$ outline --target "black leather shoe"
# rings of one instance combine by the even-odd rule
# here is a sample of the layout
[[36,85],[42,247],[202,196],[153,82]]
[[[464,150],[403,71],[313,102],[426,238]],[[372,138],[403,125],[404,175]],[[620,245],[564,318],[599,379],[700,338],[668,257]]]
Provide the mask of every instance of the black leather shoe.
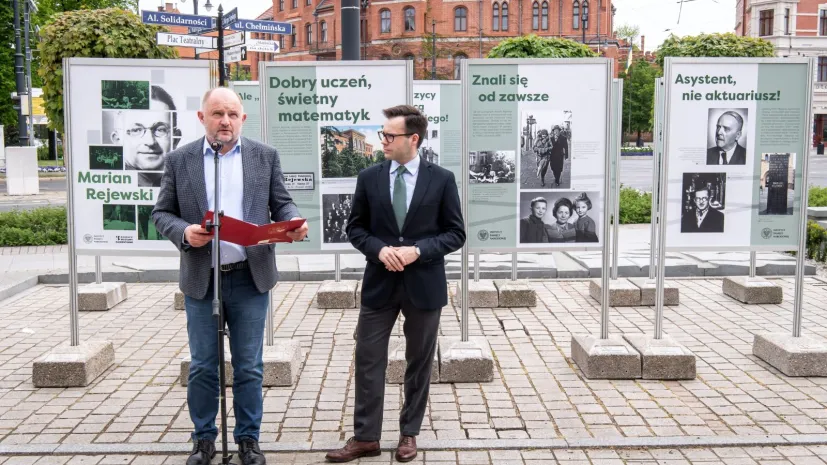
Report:
[[210,465],[211,459],[216,455],[216,451],[214,441],[206,439],[201,439],[194,442],[193,450],[191,456],[186,460],[186,465]]
[[242,465],[266,465],[266,460],[260,449],[258,442],[251,438],[242,438],[239,443],[239,457],[242,462]]

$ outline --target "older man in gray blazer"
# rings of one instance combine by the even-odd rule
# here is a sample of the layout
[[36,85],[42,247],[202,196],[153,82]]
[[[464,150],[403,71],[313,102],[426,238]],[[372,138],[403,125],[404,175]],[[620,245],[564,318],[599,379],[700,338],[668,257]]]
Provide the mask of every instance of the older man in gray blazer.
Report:
[[[188,405],[194,428],[192,435],[194,447],[186,465],[208,465],[215,454],[216,418],[219,399],[217,321],[212,315],[213,288],[211,247],[207,247],[214,237],[200,226],[204,214],[214,206],[214,153],[210,144],[218,140],[224,145],[219,151],[221,176],[220,205],[225,215],[259,225],[299,218],[299,211],[285,187],[278,154],[274,148],[239,136],[246,117],[236,92],[225,88],[217,88],[205,93],[198,116],[205,129],[206,137],[179,148],[166,156],[160,193],[152,215],[156,228],[180,250],[180,288],[184,294],[191,362],[188,383]],[[258,444],[263,407],[262,387],[263,373],[263,341],[268,291],[274,287],[278,279],[274,244],[248,247],[220,241],[222,284],[221,294],[229,331],[233,370],[233,405],[236,423],[233,435],[239,447],[239,455],[244,465],[262,465],[266,463]],[[305,222],[302,227],[288,233],[292,240],[301,241],[309,229]]]

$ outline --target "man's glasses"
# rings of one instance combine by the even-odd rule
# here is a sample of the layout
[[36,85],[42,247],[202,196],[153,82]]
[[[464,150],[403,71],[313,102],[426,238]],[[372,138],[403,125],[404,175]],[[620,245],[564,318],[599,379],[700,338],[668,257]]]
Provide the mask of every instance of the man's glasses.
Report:
[[162,123],[158,123],[148,128],[138,124],[131,128],[126,130],[126,134],[135,138],[143,138],[147,130],[150,130],[154,138],[162,138],[169,137],[170,131],[169,125]]
[[410,136],[416,133],[412,133],[398,134],[387,133],[383,131],[378,131],[378,133],[380,140],[384,139],[388,141],[388,143],[393,143],[395,137],[406,136]]

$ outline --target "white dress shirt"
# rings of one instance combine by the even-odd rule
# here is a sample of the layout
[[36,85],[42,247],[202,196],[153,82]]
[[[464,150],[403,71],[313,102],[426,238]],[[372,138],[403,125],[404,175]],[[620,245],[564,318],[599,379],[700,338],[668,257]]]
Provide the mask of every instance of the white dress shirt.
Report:
[[[220,183],[219,187],[221,196],[219,206],[225,216],[229,216],[239,220],[243,220],[243,166],[241,150],[241,140],[240,137],[234,148],[227,153],[219,156]],[[208,201],[208,210],[214,210],[215,186],[215,173],[214,152],[205,138],[204,143],[204,177]],[[231,243],[222,240],[220,244],[221,265],[245,261],[247,257],[244,247]]]
[[721,150],[719,148],[719,164],[723,164],[724,163],[724,159],[720,152],[724,152],[726,155],[726,163],[729,164],[731,163],[734,152],[737,146],[736,144],[733,148],[727,151]]
[[[418,155],[404,165],[407,171],[403,174],[406,187],[406,211],[410,209],[410,205],[416,184],[420,163],[420,158]],[[397,170],[400,165],[397,161],[393,160],[391,163],[389,176],[391,200],[393,199],[394,189],[394,185],[397,173]]]

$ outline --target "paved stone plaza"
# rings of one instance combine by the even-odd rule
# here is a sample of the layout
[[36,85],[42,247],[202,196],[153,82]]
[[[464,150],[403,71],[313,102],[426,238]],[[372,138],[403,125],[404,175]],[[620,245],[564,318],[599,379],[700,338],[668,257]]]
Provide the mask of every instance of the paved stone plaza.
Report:
[[[471,463],[566,463],[620,463],[624,460],[658,461],[669,458],[683,464],[704,450],[724,456],[734,450],[748,455],[730,463],[749,463],[750,446],[782,446],[776,456],[759,453],[753,459],[796,461],[783,454],[784,448],[827,458],[825,448],[809,447],[827,443],[827,378],[787,378],[751,354],[753,331],[791,331],[793,279],[773,279],[784,287],[785,303],[778,305],[744,305],[722,295],[720,279],[675,279],[681,293],[680,306],[666,308],[664,331],[697,355],[697,380],[668,382],[587,380],[569,357],[571,334],[599,333],[599,306],[589,295],[588,280],[532,281],[538,297],[536,308],[480,308],[471,310],[470,335],[486,335],[495,355],[494,382],[477,384],[432,384],[429,406],[419,441],[426,462]],[[41,284],[3,301],[0,321],[0,457],[19,455],[0,463],[181,463],[176,457],[163,462],[161,456],[132,458],[129,454],[185,454],[190,449],[186,389],[179,384],[180,359],[187,353],[185,314],[172,306],[177,284],[129,284],[129,299],[108,312],[81,312],[81,340],[111,339],[116,349],[115,365],[86,388],[33,388],[31,362],[69,339],[68,286]],[[358,310],[321,310],[314,304],[319,282],[283,282],[273,292],[275,338],[297,338],[302,344],[304,365],[294,388],[266,388],[261,442],[264,451],[294,453],[286,463],[314,463],[324,457],[319,451],[341,444],[352,433],[354,331]],[[827,335],[827,281],[815,276],[805,279],[804,334],[823,341]],[[611,334],[652,333],[652,307],[612,308]],[[387,385],[382,446],[393,447],[398,436],[398,412],[403,398],[399,385]],[[458,308],[450,306],[442,310],[441,334],[460,335]],[[722,452],[715,449],[667,450],[673,447],[724,447]],[[362,463],[391,463],[389,454]],[[624,448],[648,448],[638,456]],[[706,455],[714,463],[719,455]]]

